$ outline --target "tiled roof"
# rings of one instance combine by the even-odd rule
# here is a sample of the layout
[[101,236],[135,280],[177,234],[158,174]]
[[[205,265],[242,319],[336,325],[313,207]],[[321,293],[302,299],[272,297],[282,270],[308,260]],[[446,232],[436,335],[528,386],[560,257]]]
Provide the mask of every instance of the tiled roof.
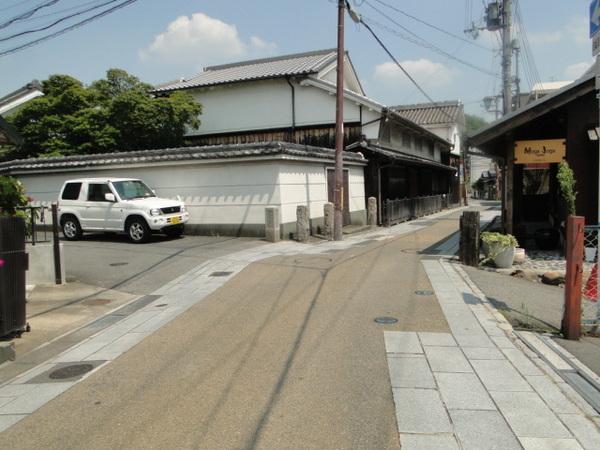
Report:
[[434,104],[429,103],[423,104],[401,105],[390,107],[403,117],[411,121],[420,125],[441,125],[454,124],[458,120],[462,120],[460,116],[463,106],[459,101],[447,101]]
[[22,87],[0,98],[0,114],[13,109],[15,105],[21,104],[28,99],[43,95],[42,90],[42,86],[38,80],[34,80]]
[[323,50],[241,62],[237,63],[207,67],[200,73],[190,78],[155,86],[155,92],[160,92],[199,87],[210,86],[235,82],[313,74],[318,72],[329,64],[336,60],[336,49]]
[[[262,143],[173,148],[99,154],[26,159],[0,163],[0,173],[81,168],[118,165],[178,161],[194,161],[274,156],[285,156],[301,158],[313,158],[333,161],[335,157],[335,150],[323,148],[283,142],[267,142]],[[349,162],[367,162],[361,156],[354,153],[344,152],[344,159]]]

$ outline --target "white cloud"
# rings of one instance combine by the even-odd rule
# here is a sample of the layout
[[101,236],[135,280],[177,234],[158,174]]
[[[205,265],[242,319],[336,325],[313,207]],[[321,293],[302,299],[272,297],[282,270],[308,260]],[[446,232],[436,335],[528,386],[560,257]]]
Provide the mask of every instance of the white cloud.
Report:
[[208,16],[202,13],[195,13],[191,17],[183,16],[179,17],[170,23],[165,31],[157,35],[149,46],[139,52],[140,58],[145,61],[154,60],[185,65],[191,65],[196,68],[218,63],[231,62],[238,58],[253,56],[262,56],[272,53],[277,45],[265,41],[257,36],[252,36],[247,43],[240,37],[236,26]]
[[547,32],[533,33],[529,33],[528,36],[530,42],[535,45],[544,45],[553,44],[567,40],[574,42],[577,44],[587,44],[590,42],[589,35],[589,27],[588,18],[585,16],[572,16],[562,28],[558,30]]
[[591,60],[570,65],[565,69],[564,74],[567,80],[574,80],[582,76],[591,66],[595,62],[592,58]]
[[[419,59],[417,60],[411,60],[401,61],[400,63],[416,82],[422,85],[426,84],[437,87],[450,84],[454,77],[454,72],[449,68],[441,63],[437,63],[427,59]],[[391,87],[403,88],[411,83],[404,73],[392,62],[386,62],[376,66],[373,77],[377,81]]]

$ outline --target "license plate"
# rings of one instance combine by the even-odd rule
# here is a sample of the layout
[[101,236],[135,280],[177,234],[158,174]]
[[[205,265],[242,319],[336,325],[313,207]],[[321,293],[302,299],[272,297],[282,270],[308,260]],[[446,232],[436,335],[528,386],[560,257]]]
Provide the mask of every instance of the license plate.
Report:
[[179,224],[180,222],[180,218],[178,217],[172,217],[171,219],[171,223],[174,224]]

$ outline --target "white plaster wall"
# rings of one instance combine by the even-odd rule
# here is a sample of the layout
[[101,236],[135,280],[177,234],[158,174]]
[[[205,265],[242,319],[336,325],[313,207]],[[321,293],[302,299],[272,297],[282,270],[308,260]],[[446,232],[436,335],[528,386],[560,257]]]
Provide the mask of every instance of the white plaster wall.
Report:
[[[323,206],[328,201],[327,178],[327,167],[332,169],[333,165],[316,165],[310,167],[292,163],[280,166],[280,185],[282,202],[281,207],[281,219],[282,223],[296,222],[296,208],[300,205],[309,205],[310,218],[314,219],[324,217]],[[362,211],[366,209],[364,185],[364,168],[360,166],[347,166],[349,173],[348,184],[349,192],[350,212]]]
[[377,119],[381,118],[381,113],[363,107],[362,122],[363,124],[367,123],[369,124],[363,127],[363,133],[367,139],[379,139],[380,121],[374,121]]
[[[311,124],[335,123],[336,97],[325,90],[311,86],[306,86],[296,85],[296,125],[300,126],[313,125]],[[344,102],[344,122],[360,122],[360,111],[359,107],[355,102],[345,99]]]
[[[14,175],[24,183],[28,195],[34,198],[36,203],[48,204],[57,200],[61,187],[66,180],[78,178],[105,177],[123,177],[140,178],[156,191],[158,196],[168,198],[182,198],[190,213],[190,224],[264,224],[264,207],[269,206],[281,206],[282,223],[296,221],[296,205],[309,203],[311,218],[323,217],[323,204],[327,201],[326,166],[325,162],[293,161],[280,160],[276,161],[233,162],[208,164],[156,165],[143,167],[97,168],[69,172]],[[350,166],[349,181],[351,211],[364,210],[364,167]]]
[[290,87],[285,80],[279,79],[225,85],[191,91],[192,95],[203,106],[203,111],[200,117],[201,123],[199,130],[192,130],[191,134],[206,134],[253,130],[269,128],[288,127],[292,125],[292,96]]
[[[189,130],[191,134],[198,135],[290,127],[292,126],[292,97],[291,88],[285,80],[277,79],[219,86],[191,91],[195,99],[202,104],[203,111],[200,117],[201,123],[199,130]],[[335,96],[322,89],[311,86],[303,86],[293,81],[295,89],[295,114],[296,126],[305,126],[319,124],[335,124]],[[344,108],[344,122],[360,122],[360,109],[356,102],[345,99]],[[363,122],[368,122],[379,115],[363,106]],[[370,130],[379,129],[372,126]]]

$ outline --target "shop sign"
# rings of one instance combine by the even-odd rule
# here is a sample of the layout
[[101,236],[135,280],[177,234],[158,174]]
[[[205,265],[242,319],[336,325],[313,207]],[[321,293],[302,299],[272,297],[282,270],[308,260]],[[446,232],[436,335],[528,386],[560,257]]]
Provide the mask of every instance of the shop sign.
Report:
[[559,163],[566,157],[566,147],[564,139],[555,139],[553,140],[539,140],[517,141],[515,143],[515,164],[549,163]]

